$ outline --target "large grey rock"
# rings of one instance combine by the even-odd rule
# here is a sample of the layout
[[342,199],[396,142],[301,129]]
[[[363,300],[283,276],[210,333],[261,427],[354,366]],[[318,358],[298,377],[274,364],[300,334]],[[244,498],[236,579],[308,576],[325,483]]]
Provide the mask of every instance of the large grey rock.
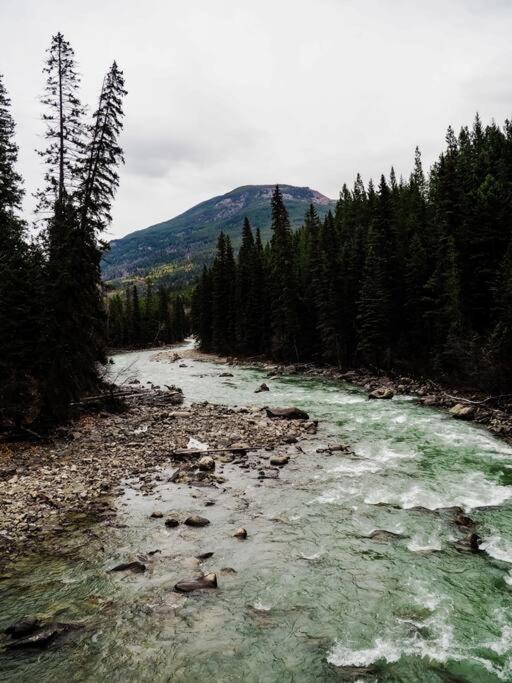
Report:
[[449,412],[454,418],[462,420],[471,420],[474,416],[476,409],[474,405],[457,404],[451,408]]
[[268,408],[267,406],[266,410],[267,416],[271,418],[276,418],[292,420],[298,419],[303,420],[308,420],[310,416],[306,412],[296,407],[282,408]]
[[379,387],[374,390],[370,392],[368,398],[371,399],[392,399],[394,395],[394,390],[389,387]]
[[189,526],[194,527],[203,527],[210,524],[210,520],[204,517],[197,515],[192,515],[186,519],[184,523]]

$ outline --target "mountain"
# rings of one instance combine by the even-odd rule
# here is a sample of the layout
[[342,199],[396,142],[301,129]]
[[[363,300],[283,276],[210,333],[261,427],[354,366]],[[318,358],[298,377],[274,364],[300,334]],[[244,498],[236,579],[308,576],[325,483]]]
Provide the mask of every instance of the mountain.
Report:
[[[105,255],[102,266],[104,280],[113,280],[150,275],[155,279],[181,284],[189,282],[199,271],[203,263],[210,261],[214,253],[218,233],[222,230],[231,237],[235,249],[239,246],[242,223],[245,216],[249,218],[253,229],[260,228],[264,240],[269,239],[271,218],[270,201],[274,185],[249,185],[234,189],[226,194],[204,201],[183,213],[171,219],[132,233],[120,239],[111,241],[109,250]],[[336,203],[318,192],[307,187],[297,187],[289,185],[280,186],[293,228],[300,227],[305,213],[312,202],[320,215],[324,216]]]

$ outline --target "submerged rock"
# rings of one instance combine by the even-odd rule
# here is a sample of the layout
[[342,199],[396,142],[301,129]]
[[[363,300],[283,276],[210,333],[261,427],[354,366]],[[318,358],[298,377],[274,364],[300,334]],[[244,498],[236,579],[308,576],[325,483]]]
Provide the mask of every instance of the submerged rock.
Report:
[[255,393],[266,392],[271,391],[266,383],[262,383],[255,391]]
[[165,524],[166,527],[170,528],[174,528],[178,526],[179,526],[179,520],[175,518],[171,517],[171,518],[166,519]]
[[50,627],[50,628],[39,631],[23,638],[18,639],[8,643],[6,646],[9,649],[13,649],[34,648],[43,649],[47,647],[50,643],[54,641],[61,632],[58,628]]
[[367,538],[374,540],[381,541],[390,541],[405,538],[405,536],[401,534],[393,532],[386,530],[378,529],[373,531],[369,534]]
[[197,590],[218,588],[216,573],[209,574],[192,579],[188,579],[182,580],[175,584],[174,590],[178,592],[187,593]]
[[33,623],[37,622],[35,629],[28,632],[24,629],[20,630],[8,631],[12,641],[6,643],[7,649],[45,649],[59,637],[76,630],[83,628],[83,624],[79,623],[51,623],[44,625],[35,618],[30,617],[12,626],[19,627],[22,622],[29,623]]
[[4,630],[4,633],[14,638],[24,637],[38,630],[42,625],[41,621],[37,618],[32,616],[24,617],[10,625]]
[[471,528],[476,526],[476,522],[468,516],[461,512],[456,515],[453,520],[455,525],[462,527]]
[[228,372],[223,372],[219,374],[219,377],[233,377],[234,375],[232,373]]
[[196,559],[200,560],[200,561],[211,558],[214,554],[214,552],[213,551],[209,551],[200,554],[196,556]]
[[119,564],[109,570],[110,572],[129,571],[136,573],[141,573],[145,572],[147,568],[145,564],[139,560],[135,560],[133,561]]
[[369,393],[368,398],[371,399],[392,399],[395,393],[393,389],[389,387],[378,387]]
[[308,420],[309,418],[308,413],[296,407],[282,408],[268,408],[267,406],[266,410],[267,416],[271,418],[276,418],[292,420]]
[[197,515],[192,515],[186,519],[184,523],[189,526],[194,527],[203,527],[210,524],[210,520],[204,517]]
[[458,541],[454,543],[455,548],[460,551],[464,551],[468,552],[477,553],[481,552],[480,546],[482,542],[481,537],[475,533],[471,533],[468,537],[461,541]]

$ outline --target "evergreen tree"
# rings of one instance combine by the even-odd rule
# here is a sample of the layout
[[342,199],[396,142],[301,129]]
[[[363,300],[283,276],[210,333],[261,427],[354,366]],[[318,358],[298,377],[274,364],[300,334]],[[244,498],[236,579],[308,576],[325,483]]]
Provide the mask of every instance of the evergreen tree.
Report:
[[277,360],[299,359],[299,351],[297,335],[298,331],[297,300],[297,282],[296,284],[292,236],[289,218],[279,187],[276,186],[271,199],[272,221],[272,237],[270,243],[270,270],[269,274],[271,293],[272,356]]
[[36,351],[40,342],[41,306],[39,295],[41,287],[41,259],[37,251],[26,244],[24,237],[25,225],[19,216],[23,194],[22,180],[16,169],[18,150],[14,139],[15,125],[10,112],[10,100],[0,74],[0,421],[7,419],[13,420],[16,425],[20,426],[24,417],[28,417],[38,397],[38,389],[36,381]]

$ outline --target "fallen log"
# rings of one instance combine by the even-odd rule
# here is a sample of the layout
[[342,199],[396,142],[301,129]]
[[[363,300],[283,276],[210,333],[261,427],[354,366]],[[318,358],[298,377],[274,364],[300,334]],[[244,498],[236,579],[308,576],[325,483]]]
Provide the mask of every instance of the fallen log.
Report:
[[230,447],[220,448],[201,450],[185,449],[173,451],[168,454],[171,457],[198,456],[202,456],[214,453],[238,453],[243,454],[252,451],[258,450],[265,447],[262,445],[255,445],[250,447]]

